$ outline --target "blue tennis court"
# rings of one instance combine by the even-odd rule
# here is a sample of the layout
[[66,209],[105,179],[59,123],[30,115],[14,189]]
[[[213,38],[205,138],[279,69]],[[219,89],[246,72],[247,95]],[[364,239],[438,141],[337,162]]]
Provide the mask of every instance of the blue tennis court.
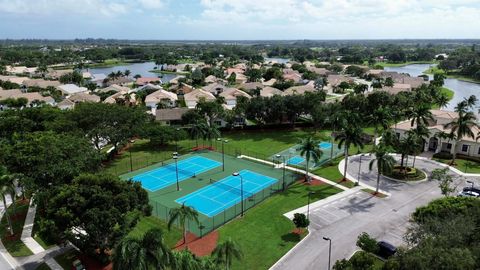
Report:
[[287,164],[296,165],[300,164],[306,160],[303,157],[299,156],[295,156],[287,160]]
[[240,175],[243,179],[243,196],[244,200],[254,195],[264,189],[279,181],[277,179],[247,170],[243,170],[239,172],[240,176],[229,176],[187,195],[176,200],[177,203],[193,207],[193,208],[207,216],[211,217],[233,206],[241,201],[241,180]]
[[[175,162],[150,171],[134,176],[133,180],[141,183],[144,188],[153,192],[168,186],[172,184],[176,183],[176,167]],[[221,166],[221,163],[201,156],[194,156],[177,162],[178,170],[178,180],[181,181],[190,178],[199,174]]]
[[332,146],[332,144],[328,142],[321,142],[319,145],[320,148],[323,149],[330,149]]

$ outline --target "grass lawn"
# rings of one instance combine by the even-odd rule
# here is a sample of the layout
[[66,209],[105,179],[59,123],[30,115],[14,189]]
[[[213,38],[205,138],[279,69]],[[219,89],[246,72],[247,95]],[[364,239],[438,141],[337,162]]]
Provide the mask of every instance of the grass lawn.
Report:
[[20,239],[29,205],[27,201],[17,200],[15,204],[16,205],[15,214],[14,213],[13,205],[10,205],[7,211],[10,215],[13,224],[12,224],[14,235],[10,237],[10,233],[7,227],[8,223],[6,218],[6,214],[4,214],[1,220],[0,231],[1,239],[5,247],[10,254],[15,257],[26,256],[34,254],[25,245]]
[[119,59],[113,58],[111,59],[107,59],[103,62],[99,63],[88,64],[88,67],[91,68],[104,68],[123,65],[128,65],[132,63],[133,62],[129,62]]
[[[453,167],[465,173],[480,173],[480,163],[472,161],[456,158],[455,163],[456,163]],[[435,160],[446,164],[450,164],[451,160],[447,159],[433,158]]]
[[39,265],[36,269],[37,270],[48,270],[52,269],[45,263],[43,263]]
[[165,74],[174,74],[185,75],[189,73],[190,72],[184,72],[176,71],[178,72],[163,70],[163,71],[159,69],[152,69],[154,70],[150,70],[148,71],[152,73]]
[[132,231],[127,236],[139,238],[143,236],[146,232],[148,230],[152,228],[160,228],[163,230],[166,244],[171,247],[175,246],[175,245],[182,237],[182,233],[181,229],[174,227],[169,231],[165,222],[153,216],[148,217],[142,217]]
[[375,63],[375,65],[379,65],[385,67],[400,67],[409,65],[414,64],[433,64],[437,62],[433,61],[407,61],[409,62],[399,63],[381,62]]
[[317,175],[325,178],[332,181],[340,184],[349,188],[352,188],[354,185],[354,183],[350,181],[342,181],[343,177],[338,168],[338,163],[343,159],[343,155],[342,157],[335,158],[332,163],[328,164],[325,165],[311,172]]
[[307,195],[310,190],[317,192],[312,197],[314,201],[325,198],[339,192],[340,190],[331,186],[326,185],[314,186],[308,186],[297,182],[291,186],[286,192],[277,194],[267,199],[257,206],[249,210],[243,218],[238,218],[225,225],[218,230],[220,234],[220,243],[230,238],[238,243],[244,255],[243,260],[239,262],[235,261],[231,269],[267,269],[272,265],[297,243],[301,240],[302,236],[292,233],[294,226],[290,220],[283,216],[284,213],[303,206],[307,203]]

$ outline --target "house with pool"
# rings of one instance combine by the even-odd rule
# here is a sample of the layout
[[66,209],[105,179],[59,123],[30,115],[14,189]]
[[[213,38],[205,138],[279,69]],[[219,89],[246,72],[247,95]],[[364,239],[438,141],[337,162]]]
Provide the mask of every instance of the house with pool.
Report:
[[[443,110],[431,110],[434,119],[429,123],[428,127],[430,134],[429,138],[425,140],[423,152],[431,152],[435,154],[440,153],[447,153],[475,157],[480,157],[480,143],[475,138],[467,137],[463,137],[457,142],[442,137],[437,135],[442,132],[449,134],[452,130],[449,128],[445,128],[445,125],[457,119],[459,115],[455,112]],[[395,131],[398,137],[402,138],[406,136],[406,132],[417,127],[415,125],[411,126],[411,120],[407,120],[399,123],[392,127]],[[473,127],[472,130],[475,135],[480,131],[477,127]]]

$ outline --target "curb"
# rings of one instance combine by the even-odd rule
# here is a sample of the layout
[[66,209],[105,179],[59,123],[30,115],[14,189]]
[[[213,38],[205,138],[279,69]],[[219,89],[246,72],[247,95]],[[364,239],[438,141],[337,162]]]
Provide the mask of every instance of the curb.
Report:
[[308,235],[306,236],[293,247],[278,260],[268,269],[270,270],[274,269],[277,265],[279,265],[283,262],[284,258],[285,258],[292,253],[306,240],[312,235],[312,233],[309,229],[308,231]]

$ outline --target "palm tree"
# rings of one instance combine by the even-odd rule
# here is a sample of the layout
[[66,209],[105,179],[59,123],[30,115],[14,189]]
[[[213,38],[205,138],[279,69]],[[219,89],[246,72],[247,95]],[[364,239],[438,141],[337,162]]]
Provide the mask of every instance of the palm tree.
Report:
[[[475,127],[480,127],[477,123],[477,118],[473,112],[468,112],[460,111],[458,118],[451,122],[443,126],[451,129],[451,133],[455,134],[456,139],[455,142],[455,147],[463,137],[469,137],[473,139],[476,137],[472,130]],[[454,146],[453,157],[451,163],[453,165],[455,164],[456,154],[455,148]]]
[[215,125],[210,126],[206,125],[205,128],[203,135],[204,140],[208,140],[210,144],[210,147],[212,144],[212,140],[220,137],[220,132],[217,126]]
[[243,254],[240,249],[240,248],[237,243],[230,238],[229,239],[222,243],[218,245],[217,246],[214,250],[212,254],[215,258],[215,261],[219,264],[224,264],[226,270],[229,270],[231,266],[234,259],[241,260],[243,256]]
[[346,175],[348,163],[349,147],[351,146],[355,146],[361,148],[364,146],[363,139],[362,137],[363,133],[362,129],[356,126],[348,125],[348,126],[344,128],[342,132],[335,137],[335,141],[339,141],[338,148],[341,149],[343,145],[344,147],[345,161],[344,169],[343,180],[346,180]]
[[308,175],[309,171],[309,163],[312,158],[315,163],[318,163],[320,159],[323,154],[319,147],[319,142],[315,140],[311,137],[309,137],[303,140],[302,140],[298,149],[299,151],[300,149],[300,154],[306,158],[306,170],[305,181],[306,181],[310,182]]
[[381,106],[380,107],[374,110],[370,117],[370,121],[369,121],[374,127],[374,148],[376,147],[376,143],[378,135],[378,127],[380,126],[385,130],[389,128],[390,122],[392,118],[391,113],[390,115],[389,110]]
[[372,171],[373,167],[373,166],[376,162],[377,168],[377,182],[376,189],[375,193],[378,193],[380,180],[380,176],[386,173],[390,173],[392,170],[394,166],[395,162],[394,158],[388,154],[383,146],[381,146],[375,150],[375,159],[371,160],[369,164],[369,170]]
[[[13,180],[11,175],[8,172],[6,167],[2,166],[0,166],[0,195],[2,196],[5,212],[6,217],[9,227],[10,234],[12,235],[14,234],[13,229],[13,227],[10,215],[9,216],[8,208],[6,200],[6,196],[11,194],[14,193],[14,188],[12,184]],[[13,196],[11,200],[14,200]]]
[[196,145],[198,148],[198,140],[199,138],[203,138],[205,132],[208,127],[207,123],[204,121],[197,121],[190,127],[189,132],[191,139],[195,139],[196,141]]
[[172,269],[179,270],[203,270],[202,263],[198,258],[187,249],[184,250],[180,251],[178,251],[173,253],[174,256],[173,265]]
[[412,146],[412,147],[414,158],[413,162],[412,167],[415,167],[416,156],[421,152],[424,146],[426,139],[430,137],[430,132],[426,126],[421,125],[414,129],[408,132],[413,132],[414,136],[414,142]]
[[186,227],[186,222],[187,220],[191,220],[197,223],[198,224],[199,223],[198,216],[198,212],[194,209],[188,206],[186,206],[183,203],[181,207],[171,209],[169,215],[168,227],[170,230],[174,222],[178,221],[179,225],[182,227],[183,231],[183,243],[186,244],[186,236],[187,232]]
[[131,74],[131,71],[127,69],[124,71],[124,75],[128,78]]
[[411,124],[412,128],[416,123],[417,126],[421,125],[428,126],[429,122],[434,120],[429,106],[425,105],[419,105],[421,106],[416,106],[412,108],[411,109],[408,113],[408,115],[411,119]]
[[[337,129],[341,128],[345,125],[346,121],[344,112],[338,104],[331,104],[329,108],[329,116],[326,122],[329,123],[332,129],[332,134],[334,134],[335,134]],[[333,158],[333,147],[331,147],[330,152],[330,159],[332,162]],[[334,136],[332,135],[331,138],[331,142],[333,146],[333,144]]]
[[440,108],[441,109],[446,107],[449,103],[450,99],[445,95],[442,94],[440,95],[436,98],[436,103]]
[[113,258],[113,268],[116,270],[143,269],[147,270],[150,269],[166,269],[173,264],[173,257],[170,248],[165,244],[162,230],[159,228],[152,228],[144,234],[142,238],[137,238],[127,237],[121,240],[121,242],[116,246]]

